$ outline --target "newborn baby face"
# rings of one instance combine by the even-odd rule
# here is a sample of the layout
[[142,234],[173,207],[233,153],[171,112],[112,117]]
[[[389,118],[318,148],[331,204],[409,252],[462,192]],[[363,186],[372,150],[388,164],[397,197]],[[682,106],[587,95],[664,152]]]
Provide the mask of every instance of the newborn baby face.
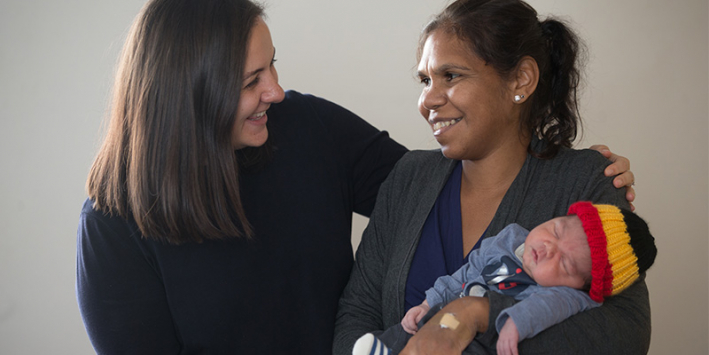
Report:
[[526,238],[523,256],[523,269],[541,286],[566,286],[581,290],[591,281],[591,260],[589,244],[580,219],[575,215],[555,218],[540,225],[533,229]]

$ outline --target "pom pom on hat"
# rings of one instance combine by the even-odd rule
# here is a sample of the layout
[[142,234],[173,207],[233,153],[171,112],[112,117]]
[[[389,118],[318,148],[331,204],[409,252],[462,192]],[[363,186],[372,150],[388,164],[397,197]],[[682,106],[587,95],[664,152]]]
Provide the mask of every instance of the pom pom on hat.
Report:
[[650,233],[647,224],[643,219],[631,212],[612,205],[601,205],[588,202],[577,202],[570,206],[568,215],[577,215],[581,221],[586,234],[591,252],[592,266],[590,296],[594,301],[601,302],[608,296],[616,295],[634,283],[641,273],[645,272],[654,262],[657,252],[653,237]]

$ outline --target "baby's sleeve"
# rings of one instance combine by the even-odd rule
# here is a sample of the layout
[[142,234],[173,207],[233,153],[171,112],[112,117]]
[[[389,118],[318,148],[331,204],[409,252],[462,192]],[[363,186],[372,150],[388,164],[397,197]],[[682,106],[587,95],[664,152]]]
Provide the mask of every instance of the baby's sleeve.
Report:
[[533,337],[544,330],[582,311],[597,307],[602,304],[592,300],[586,292],[567,287],[547,287],[535,286],[528,297],[514,305],[502,311],[496,320],[495,324],[498,334],[508,318],[512,318],[519,332],[519,340]]

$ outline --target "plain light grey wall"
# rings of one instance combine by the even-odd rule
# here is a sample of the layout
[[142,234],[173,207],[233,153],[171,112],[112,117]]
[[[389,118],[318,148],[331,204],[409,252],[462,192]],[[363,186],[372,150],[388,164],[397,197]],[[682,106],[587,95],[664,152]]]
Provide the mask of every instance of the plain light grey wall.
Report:
[[[100,139],[101,120],[106,109],[115,60],[130,22],[145,1],[141,0],[105,1],[86,0],[3,0],[0,4],[0,166],[2,178],[0,208],[0,354],[86,354],[93,353],[79,317],[74,291],[75,235],[79,209],[84,198],[84,180]],[[708,354],[709,208],[709,87],[709,11],[706,0],[688,0],[680,3],[661,0],[531,0],[541,14],[553,13],[568,16],[589,47],[588,80],[582,99],[586,128],[581,147],[600,142],[630,158],[637,177],[637,212],[649,221],[659,248],[659,256],[648,276],[653,312],[653,337],[650,354]],[[415,46],[420,27],[448,1],[440,0],[272,0],[267,4],[268,20],[278,52],[278,67],[283,87],[323,96],[356,112],[410,148],[433,148],[437,146],[415,107],[420,88],[413,76]],[[366,220],[356,217],[357,235]]]

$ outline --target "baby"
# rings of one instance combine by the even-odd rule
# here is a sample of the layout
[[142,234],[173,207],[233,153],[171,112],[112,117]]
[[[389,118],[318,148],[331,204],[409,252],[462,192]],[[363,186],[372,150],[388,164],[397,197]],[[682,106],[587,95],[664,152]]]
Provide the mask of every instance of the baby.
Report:
[[[654,261],[657,251],[647,225],[642,219],[631,212],[609,205],[594,205],[588,202],[577,202],[570,207],[568,215],[552,219],[536,227],[530,232],[515,224],[508,225],[496,237],[485,239],[479,249],[471,252],[467,263],[452,275],[440,277],[426,293],[426,300],[420,305],[412,308],[407,312],[399,326],[393,327],[375,337],[370,333],[360,338],[354,346],[353,354],[389,354],[393,352],[384,343],[398,353],[410,338],[401,332],[413,334],[418,330],[418,324],[431,307],[465,296],[482,296],[490,290],[514,297],[521,302],[502,311],[494,323],[498,333],[497,354],[517,354],[517,342],[531,337],[581,311],[600,306],[605,297],[617,294],[632,284]],[[440,323],[443,328],[458,323],[453,315],[446,314]]]

